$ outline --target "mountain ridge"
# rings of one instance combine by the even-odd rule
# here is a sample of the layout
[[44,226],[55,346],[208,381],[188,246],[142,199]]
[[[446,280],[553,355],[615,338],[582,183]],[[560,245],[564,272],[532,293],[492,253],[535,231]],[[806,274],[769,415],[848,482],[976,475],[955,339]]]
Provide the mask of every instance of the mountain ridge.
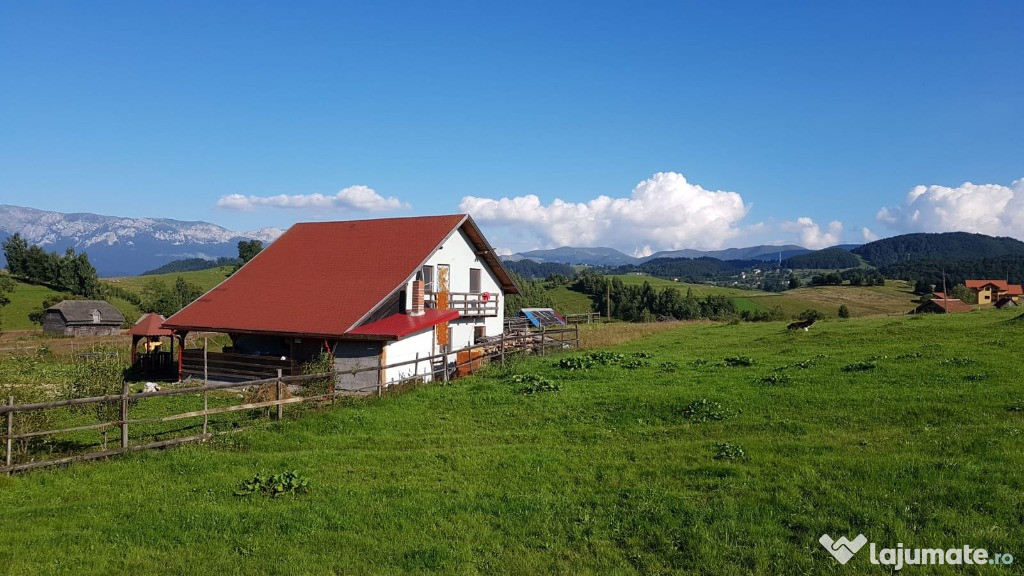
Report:
[[[18,233],[30,244],[38,245],[47,250],[63,253],[68,247],[87,254],[101,276],[132,276],[178,259],[199,257],[212,259],[237,256],[237,243],[242,240],[256,239],[266,243],[275,239],[283,232],[279,229],[269,228],[247,232],[236,232],[211,223],[199,221],[183,221],[160,218],[133,218],[101,215],[89,213],[64,213],[10,205],[0,205],[0,241]],[[6,265],[6,260],[0,251],[0,265]]]

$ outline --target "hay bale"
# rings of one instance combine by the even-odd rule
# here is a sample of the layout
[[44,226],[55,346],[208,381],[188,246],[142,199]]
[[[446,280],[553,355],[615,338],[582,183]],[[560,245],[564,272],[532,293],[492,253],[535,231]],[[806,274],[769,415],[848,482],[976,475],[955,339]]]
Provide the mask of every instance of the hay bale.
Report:
[[[245,403],[259,403],[277,400],[277,382],[269,382],[262,385],[257,388],[248,390],[245,397]],[[288,390],[288,386],[282,384],[281,389],[281,399],[285,399],[293,397],[292,393]]]

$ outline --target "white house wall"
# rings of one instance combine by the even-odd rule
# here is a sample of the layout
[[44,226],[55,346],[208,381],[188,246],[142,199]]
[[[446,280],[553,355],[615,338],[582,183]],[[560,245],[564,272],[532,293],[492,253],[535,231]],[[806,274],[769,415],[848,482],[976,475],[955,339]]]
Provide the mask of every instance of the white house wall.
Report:
[[[487,336],[497,336],[503,332],[504,297],[498,280],[488,265],[476,255],[473,245],[460,228],[447,239],[425,264],[434,267],[436,282],[437,274],[437,265],[450,265],[449,292],[470,292],[470,268],[481,269],[481,291],[490,293],[492,298],[497,300],[497,315],[484,317],[462,317],[456,324],[456,336],[451,349],[458,349],[473,343],[473,326],[483,325]],[[407,310],[411,305],[411,283],[415,277],[415,272],[407,280]],[[426,292],[437,292],[436,285],[426,286]],[[460,333],[468,329],[469,336],[465,337]]]
[[[388,343],[385,350],[385,364],[390,366],[394,364],[428,357],[434,355],[434,329],[429,329],[407,336],[400,340]],[[385,384],[391,384],[417,376],[423,377],[425,381],[430,381],[432,371],[430,361],[421,362],[389,368],[385,372]]]

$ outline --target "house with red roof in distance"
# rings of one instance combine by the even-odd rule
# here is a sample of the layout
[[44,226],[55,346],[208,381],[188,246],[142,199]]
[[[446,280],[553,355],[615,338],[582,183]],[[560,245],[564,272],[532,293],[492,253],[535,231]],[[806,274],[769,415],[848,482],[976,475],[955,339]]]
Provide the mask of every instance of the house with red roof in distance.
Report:
[[[471,217],[452,215],[296,224],[227,279],[162,323],[180,338],[191,332],[217,332],[229,335],[232,345],[219,354],[207,354],[206,367],[216,366],[222,375],[253,378],[274,376],[278,367],[286,374],[298,374],[304,364],[328,352],[336,374],[335,389],[368,390],[417,377],[429,380],[438,368],[421,359],[469,347],[482,338],[501,335],[503,328],[505,295],[518,293],[517,285]],[[202,349],[179,350],[179,376],[202,375],[204,363]],[[377,369],[352,374],[363,367]]]
[[932,295],[933,297],[927,300],[914,309],[911,313],[937,313],[941,314],[969,312],[973,310],[972,306],[959,299],[948,298],[942,292],[937,292]]
[[1017,304],[1024,295],[1024,290],[1020,284],[1010,284],[1006,281],[1002,280],[966,280],[965,285],[977,294],[977,301],[979,305],[993,305],[1009,299]]

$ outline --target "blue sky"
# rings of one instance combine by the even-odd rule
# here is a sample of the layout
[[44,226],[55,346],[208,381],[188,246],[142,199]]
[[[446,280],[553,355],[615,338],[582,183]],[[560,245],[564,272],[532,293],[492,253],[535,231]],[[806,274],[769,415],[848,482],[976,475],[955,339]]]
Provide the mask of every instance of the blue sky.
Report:
[[210,221],[237,230],[287,226],[298,221],[471,212],[498,248],[515,250],[562,245],[608,245],[628,252],[792,242],[815,247],[913,231],[965,230],[1024,238],[1024,52],[1019,45],[1024,9],[1022,2],[769,3],[765,2],[464,2],[279,2],[3,2],[0,6],[0,202],[50,210]]

